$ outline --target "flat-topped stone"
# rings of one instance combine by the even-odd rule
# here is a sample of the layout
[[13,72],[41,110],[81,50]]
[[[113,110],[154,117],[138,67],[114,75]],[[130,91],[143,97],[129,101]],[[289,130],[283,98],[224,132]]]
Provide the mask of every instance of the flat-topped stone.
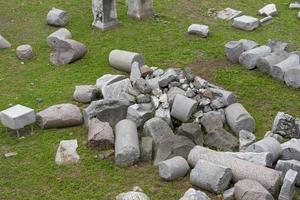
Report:
[[97,99],[99,95],[98,91],[95,85],[80,85],[75,87],[75,90],[73,94],[73,99],[79,102],[84,103],[88,103]]
[[48,25],[57,26],[61,27],[66,26],[66,25],[68,21],[68,16],[66,11],[60,9],[54,8],[53,8],[48,12],[47,17],[47,23]]
[[259,27],[259,20],[256,18],[249,16],[244,15],[239,17],[234,18],[233,27],[247,31],[252,31],[258,27]]
[[189,34],[193,34],[198,36],[206,38],[207,36],[208,38],[209,31],[209,27],[206,25],[197,24],[193,24],[189,26],[188,31]]
[[109,62],[112,67],[118,70],[127,72],[131,72],[131,68],[133,63],[137,62],[139,67],[140,67],[144,65],[144,60],[143,56],[137,53],[133,52],[126,51],[122,50],[119,50],[115,49],[117,50],[112,50],[109,55]]
[[265,6],[259,10],[259,14],[261,15],[268,16],[275,16],[279,13],[277,13],[277,9],[275,4],[269,4]]

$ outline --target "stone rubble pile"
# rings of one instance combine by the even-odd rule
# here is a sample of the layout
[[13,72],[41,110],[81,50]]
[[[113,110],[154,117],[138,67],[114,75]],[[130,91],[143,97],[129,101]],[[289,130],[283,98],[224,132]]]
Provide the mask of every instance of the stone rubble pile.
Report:
[[251,70],[257,68],[262,72],[269,74],[274,78],[283,82],[287,85],[296,88],[300,88],[300,52],[296,51],[292,52],[288,52],[288,44],[284,42],[276,41],[269,39],[268,44],[261,46],[253,41],[243,39],[239,41],[231,41],[225,44],[225,50],[228,60],[234,63],[239,63],[247,69]]

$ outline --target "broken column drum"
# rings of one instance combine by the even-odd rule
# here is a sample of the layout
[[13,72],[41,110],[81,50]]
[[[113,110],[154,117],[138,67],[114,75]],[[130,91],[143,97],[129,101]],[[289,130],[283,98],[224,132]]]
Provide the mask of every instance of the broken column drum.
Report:
[[288,57],[288,58],[277,64],[273,66],[272,65],[271,72],[272,77],[279,80],[284,81],[284,75],[286,71],[289,67],[294,67],[298,65],[299,65],[299,56],[295,54],[293,54]]
[[118,70],[127,72],[131,72],[131,68],[133,63],[136,62],[138,63],[140,67],[144,65],[144,58],[140,54],[132,52],[120,50],[114,50],[110,52],[109,58],[109,62],[112,67]]
[[158,166],[159,166],[159,173],[161,178],[168,181],[175,180],[178,178],[184,177],[186,175],[190,168],[187,162],[184,158],[180,156],[178,156],[171,158],[171,159],[160,162]]

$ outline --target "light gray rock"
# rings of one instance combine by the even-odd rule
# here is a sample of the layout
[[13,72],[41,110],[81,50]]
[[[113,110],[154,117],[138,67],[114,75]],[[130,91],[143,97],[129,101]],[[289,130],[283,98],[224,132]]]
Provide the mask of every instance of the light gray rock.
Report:
[[298,66],[299,64],[299,56],[295,54],[291,54],[288,58],[277,64],[271,67],[271,73],[272,77],[278,80],[283,81],[284,81],[284,75],[287,69],[290,67]]
[[214,96],[219,97],[222,99],[222,104],[223,102],[224,106],[228,106],[236,102],[236,96],[233,92],[222,89],[212,88],[210,88],[210,90],[213,94]]
[[200,159],[215,163],[232,169],[233,175],[233,182],[236,182],[240,180],[247,179],[252,179],[258,182],[264,186],[270,193],[274,195],[279,192],[279,188],[281,184],[282,173],[278,171],[268,168],[246,161],[229,156],[223,154],[223,153],[215,151],[199,146],[195,146],[190,152],[188,156],[188,161],[191,167],[195,166],[198,160]]
[[[131,68],[133,63],[137,62],[139,67],[143,66],[144,64],[144,60],[143,56],[137,53],[133,52],[126,51],[120,50],[112,50],[109,55],[109,62],[112,67],[118,70],[126,72],[131,72]],[[98,1],[100,0],[96,0]]]
[[47,17],[47,24],[49,25],[61,27],[67,26],[66,25],[68,21],[68,15],[66,11],[60,9],[54,8],[53,8],[48,12]]
[[123,75],[116,75],[106,74],[97,79],[96,84],[97,89],[101,91],[101,94],[103,94],[103,91],[106,86],[125,79],[127,78]]
[[141,76],[144,78],[146,78],[148,76],[152,75],[153,71],[153,69],[152,69],[148,66],[146,65],[144,65],[140,67]]
[[146,79],[146,80],[148,84],[152,89],[152,90],[159,89],[160,88],[159,83],[159,77],[155,77],[157,78]]
[[150,94],[152,90],[150,86],[145,79],[141,78],[139,78],[139,80],[138,78],[134,84],[134,87],[138,89],[142,94]]
[[285,176],[287,172],[291,169],[297,172],[296,185],[297,186],[299,187],[300,185],[300,161],[294,160],[279,160],[276,165],[275,169],[282,172],[283,174],[283,176]]
[[215,130],[218,130],[223,128],[223,117],[221,113],[217,111],[209,111],[211,112],[204,113],[202,118],[201,119],[201,123],[205,129],[207,133],[209,133]]
[[191,171],[190,176],[190,183],[193,185],[205,190],[219,194],[223,193],[223,192],[229,185],[231,181],[232,177],[232,170],[229,168],[221,165],[215,164],[205,160],[199,160],[196,165],[194,169]]
[[300,3],[296,1],[297,2],[291,3],[290,2],[289,8],[292,9],[300,9]]
[[87,50],[85,45],[77,41],[70,39],[55,38],[57,42],[55,46],[53,46],[51,50],[52,50],[50,57],[51,64],[52,63],[56,65],[62,65],[69,64],[84,57],[85,53],[86,55]]
[[276,51],[264,57],[259,57],[256,64],[258,69],[262,72],[270,74],[271,72],[271,67],[281,62],[287,58],[288,57],[288,53],[284,51]]
[[284,138],[280,135],[275,133],[275,135],[273,132],[269,131],[267,131],[264,136],[264,138],[269,137],[271,137],[275,139],[280,143],[283,143],[284,142]]
[[129,79],[124,79],[105,86],[102,90],[102,94],[104,99],[107,100],[118,100],[129,101],[130,103],[131,99],[127,97],[130,96],[131,96],[134,102],[134,97],[130,95],[128,93],[130,88],[133,88]]
[[98,91],[95,85],[80,85],[75,87],[75,90],[73,94],[73,99],[79,102],[84,103],[88,103],[95,100],[100,96]]
[[25,45],[21,45],[17,47],[16,52],[17,57],[21,60],[28,60],[32,58],[33,56],[33,50],[31,46],[27,44]]
[[141,0],[135,1],[137,0],[128,0],[127,3],[128,8],[127,15],[130,17],[137,19],[144,19],[152,17],[154,13],[153,6],[153,1],[151,0]]
[[244,52],[243,44],[241,42],[237,41],[231,41],[225,44],[225,50],[227,58],[230,62],[235,63],[239,63],[239,59],[240,55]]
[[169,126],[173,127],[172,126],[172,124],[170,112],[169,108],[166,108],[166,109],[161,106],[161,107],[158,108],[155,112],[155,116],[156,118],[160,118],[167,122]]
[[103,0],[92,0],[92,10],[94,18],[93,21],[92,25],[97,28],[103,31],[105,31],[112,28],[120,26],[122,24],[118,21],[117,17],[116,0],[107,1]]
[[282,144],[281,145],[282,150],[281,152],[280,159],[283,160],[296,160],[300,161],[300,139],[296,139],[294,138]]
[[248,131],[244,130],[241,130],[239,133],[239,151],[241,151],[241,152],[245,150],[246,150],[247,147],[256,142],[256,136],[252,133]]
[[269,16],[265,17],[259,20],[260,24],[265,25],[269,24],[273,18],[272,16]]
[[268,43],[267,46],[269,46],[271,48],[272,52],[283,51],[287,51],[288,49],[288,43],[283,42],[270,39],[268,39]]
[[153,138],[151,137],[142,137],[141,142],[141,160],[145,162],[151,162],[153,157]]
[[248,31],[252,31],[258,27],[259,27],[259,20],[256,18],[249,16],[244,15],[239,17],[234,18],[233,23],[233,27],[243,30]]
[[92,118],[90,122],[88,134],[88,145],[91,147],[96,147],[102,150],[112,149],[114,146],[114,135],[112,127],[106,122],[102,122],[96,118]]
[[272,159],[273,163],[276,162],[280,155],[282,150],[281,147],[280,143],[275,139],[271,137],[267,137],[247,147],[246,152],[258,152],[256,153],[263,152],[268,152],[272,154]]
[[238,181],[234,186],[235,194],[235,199],[238,200],[274,200],[274,199],[270,193],[258,182],[254,180],[248,179]]
[[174,100],[171,112],[171,116],[181,121],[182,122],[187,122],[195,111],[196,111],[197,107],[197,101],[190,99],[180,94],[177,94],[174,99]]
[[126,119],[121,121],[120,121],[116,124],[115,129],[115,163],[118,165],[128,165],[126,166],[132,165],[138,162],[140,158],[140,152],[138,134],[136,125],[133,121]]
[[225,129],[221,128],[222,129],[217,129],[213,130],[206,135],[204,143],[207,146],[211,148],[220,150],[231,151],[235,150],[238,146],[238,141],[232,134],[228,133]]
[[176,69],[168,68],[170,69],[166,70],[164,74],[160,76],[159,80],[158,82],[160,87],[167,87],[170,82],[178,80],[178,76],[175,70]]
[[225,191],[224,192],[222,196],[224,200],[235,200],[234,193],[234,187],[233,187],[229,189],[228,189]]
[[37,113],[37,123],[42,129],[57,128],[62,128],[81,125],[83,121],[82,116],[80,110],[76,105],[70,104],[57,104],[59,105],[54,105],[49,107],[44,110]]
[[238,41],[241,42],[243,45],[244,51],[246,51],[259,47],[260,45],[254,41],[245,39],[242,39]]
[[180,156],[177,156],[170,159],[163,161],[158,164],[159,170],[159,174],[161,178],[167,181],[171,181],[184,177],[188,172],[190,168],[188,163],[187,162],[184,158]]
[[298,13],[298,17],[300,20],[300,10]]
[[268,152],[263,152],[259,153],[253,152],[224,152],[224,154],[240,159],[251,162],[255,164],[267,167],[272,167],[273,163],[273,161],[272,154]]
[[182,135],[187,137],[191,139],[196,145],[200,145],[202,146],[204,141],[203,137],[203,133],[201,127],[202,126],[197,123],[183,123],[178,129],[176,132],[176,135]]
[[58,148],[56,154],[55,160],[56,164],[61,165],[67,164],[78,163],[80,159],[80,157],[77,153],[76,151],[78,147],[78,145],[77,140],[62,140],[60,143]]
[[270,54],[271,52],[271,48],[267,46],[261,46],[244,52],[240,55],[239,60],[240,64],[242,64],[245,68],[250,70],[255,68],[257,65],[257,61],[260,57],[264,57]]
[[284,76],[284,80],[287,85],[297,89],[300,88],[300,62],[299,65],[291,67],[288,67],[285,72]]
[[36,115],[34,110],[19,104],[14,106],[0,112],[0,119],[3,126],[10,129],[15,130],[21,129],[28,125],[32,124],[36,122]]
[[70,31],[65,28],[61,28],[51,34],[47,37],[47,43],[48,45],[51,49],[55,47],[61,38],[62,39],[71,39],[72,37],[72,35]]
[[278,112],[274,120],[272,128],[272,132],[275,134],[278,134],[283,137],[288,138],[300,138],[300,133],[299,126],[297,126],[296,121],[294,117],[288,114],[282,112]]
[[265,16],[276,16],[278,14],[277,9],[275,4],[268,4],[259,10],[259,14]]
[[208,38],[209,31],[209,27],[207,25],[197,24],[193,24],[189,26],[188,31],[189,34],[193,34],[198,36],[206,38],[207,36]]
[[150,200],[150,199],[147,195],[142,192],[130,191],[132,192],[123,193],[119,194],[116,198],[116,200]]
[[0,49],[6,49],[11,48],[11,44],[2,36],[0,34]]
[[167,93],[167,99],[170,105],[172,105],[174,101],[175,96],[178,94],[185,95],[185,91],[177,87],[172,87]]
[[153,114],[153,113],[152,109],[148,109],[147,107],[142,104],[136,104],[129,106],[127,112],[127,116],[126,118],[131,120],[135,122],[135,123],[138,128],[143,126],[146,121],[152,118]]
[[207,88],[207,87],[209,83],[205,80],[202,78],[198,76],[197,75],[194,79],[193,86],[194,84],[195,88],[199,89],[203,88]]
[[141,94],[136,97],[136,102],[139,104],[147,104],[152,103],[151,100],[151,96],[147,94],[145,95],[146,94]]
[[285,176],[283,181],[283,185],[280,192],[278,200],[293,200],[293,199],[295,192],[295,184],[298,173],[298,172],[295,171],[290,169],[291,170],[288,170]]
[[226,8],[223,10],[218,12],[217,14],[217,18],[224,20],[231,20],[242,15],[242,13],[244,12],[240,11],[230,8]]
[[133,84],[135,84],[136,81],[141,78],[141,74],[140,67],[138,62],[134,62],[132,65],[130,75],[130,79]]
[[195,190],[194,188],[191,188],[187,190],[182,198],[179,199],[182,200],[210,200],[210,198],[203,192],[199,190]]
[[227,122],[230,127],[235,134],[238,135],[241,130],[246,130],[252,132],[256,131],[255,130],[255,122],[253,118],[246,110],[242,105],[238,103],[233,103],[235,104],[232,104],[226,108],[225,109],[225,113]]

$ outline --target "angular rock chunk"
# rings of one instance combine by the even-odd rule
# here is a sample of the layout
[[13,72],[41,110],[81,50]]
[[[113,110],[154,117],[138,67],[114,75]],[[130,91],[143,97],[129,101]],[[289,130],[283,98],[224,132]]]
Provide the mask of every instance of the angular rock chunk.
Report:
[[138,62],[134,62],[132,65],[130,75],[130,79],[133,84],[135,84],[136,81],[141,78],[141,74],[140,67]]
[[189,34],[193,34],[198,36],[206,38],[208,36],[209,32],[209,27],[205,25],[197,24],[191,24],[193,25],[189,26],[188,31]]
[[110,149],[114,147],[114,135],[113,130],[109,124],[110,123],[104,122],[102,122],[96,118],[92,118],[90,122],[88,134],[88,145],[92,147],[97,147],[102,150]]
[[218,130],[223,128],[223,117],[221,113],[217,111],[209,111],[211,112],[204,113],[202,118],[201,119],[201,123],[204,127],[207,133],[209,133],[215,130]]
[[38,113],[37,114],[37,123],[42,129],[57,128],[62,128],[81,125],[83,120],[82,121],[82,116],[80,110],[76,105],[70,104],[58,104],[60,105],[55,105],[51,106],[44,110]]
[[297,172],[298,174],[296,180],[296,186],[300,187],[300,161],[294,160],[279,160],[276,165],[275,169],[282,172],[284,177],[288,171],[289,170],[291,169]]
[[258,27],[259,25],[259,20],[256,18],[249,16],[244,15],[239,17],[234,18],[233,27],[243,30],[248,31],[252,31]]
[[239,62],[246,68],[250,70],[255,68],[257,66],[257,62],[260,57],[264,57],[270,54],[271,52],[271,48],[267,46],[261,46],[247,51],[241,54],[239,58]]
[[288,53],[284,51],[276,51],[264,57],[259,57],[256,64],[258,69],[262,72],[270,74],[272,66],[273,66],[281,62],[287,58],[288,57]]
[[84,103],[88,103],[97,99],[99,95],[98,91],[96,87],[97,86],[91,85],[79,85],[81,86],[76,86],[75,89],[73,96],[73,99],[79,102]]
[[222,104],[223,102],[224,106],[228,106],[236,102],[236,96],[233,92],[222,89],[212,88],[210,88],[210,91],[216,96],[221,98],[222,100]]
[[160,118],[167,122],[169,126],[172,126],[172,124],[170,112],[169,108],[164,109],[162,106],[158,108],[155,112],[155,117]]
[[199,160],[196,165],[194,169],[191,171],[190,178],[190,183],[193,185],[205,190],[219,194],[223,193],[223,191],[227,188],[231,181],[232,177],[232,172],[230,168],[220,165],[209,162],[205,160]]
[[244,52],[243,44],[241,42],[237,41],[232,41],[225,44],[225,49],[226,55],[229,61],[233,63],[239,63],[239,59],[240,55]]
[[300,161],[300,139],[292,139],[282,144],[281,145],[282,151],[280,157],[281,160],[296,160]]
[[0,34],[0,49],[6,49],[11,48],[11,44],[2,36]]
[[191,188],[187,190],[182,198],[179,199],[182,200],[210,200],[210,198],[203,192],[199,190],[195,190],[194,188]]
[[198,76],[197,75],[194,79],[194,80],[193,84],[195,88],[199,89],[203,88],[207,88],[207,87],[209,83],[205,80],[202,78]]
[[242,39],[238,41],[241,42],[243,44],[244,50],[245,51],[246,51],[259,47],[260,45],[254,41],[245,39]]
[[268,16],[275,16],[279,13],[277,13],[277,9],[275,4],[269,4],[265,6],[259,10],[259,14],[261,15]]
[[137,62],[139,67],[140,67],[144,65],[144,60],[143,56],[137,53],[133,52],[126,51],[120,50],[112,50],[109,55],[109,62],[112,67],[118,70],[126,72],[131,72],[131,68],[133,63]]
[[153,138],[151,137],[142,137],[141,146],[141,160],[145,162],[149,161],[150,162],[152,161],[153,153]]
[[185,91],[177,87],[173,87],[168,91],[167,96],[168,100],[170,105],[172,105],[174,101],[176,95],[178,94],[185,95]]
[[292,9],[300,9],[300,3],[296,1],[297,2],[291,3],[290,2],[289,8]]
[[78,146],[77,140],[62,140],[60,143],[58,148],[57,151],[55,159],[56,164],[61,165],[66,164],[70,164],[79,162],[80,157],[77,153],[76,151]]
[[137,0],[139,1],[133,0],[128,0],[127,3],[128,9],[127,14],[130,18],[131,17],[138,19],[145,19],[153,16],[154,12],[153,7],[153,1],[151,0]]
[[253,152],[224,152],[224,154],[237,158],[254,163],[255,164],[268,167],[272,167],[273,163],[273,161],[272,154],[268,152],[263,152],[259,153]]
[[242,11],[235,10],[231,8],[226,8],[223,10],[218,12],[217,14],[217,18],[225,20],[231,20],[242,15]]
[[143,94],[147,94],[151,93],[152,90],[150,86],[145,79],[141,78],[137,79],[134,85],[136,89],[137,89]]
[[170,181],[178,179],[183,177],[186,175],[190,168],[187,162],[183,157],[177,156],[170,159],[160,162],[158,166],[159,168],[159,174],[161,178],[167,181]]
[[268,39],[268,43],[267,46],[269,46],[271,48],[272,52],[283,51],[287,51],[288,49],[288,43],[283,42],[279,41],[271,40],[273,39]]
[[295,192],[295,184],[298,173],[298,172],[295,171],[290,169],[291,170],[288,170],[285,176],[283,181],[283,185],[280,192],[279,197],[278,199],[281,200],[293,200],[293,199]]
[[54,32],[47,37],[47,43],[48,45],[51,49],[56,47],[56,46],[60,41],[60,39],[71,39],[72,37],[72,35],[70,31],[65,28],[60,28],[60,29]]
[[131,192],[123,193],[119,194],[116,198],[116,200],[150,200],[150,199],[147,195],[142,192],[138,192],[132,191]]
[[274,134],[278,134],[283,137],[288,138],[300,138],[300,133],[299,126],[297,126],[295,118],[288,114],[282,112],[278,112],[274,120],[273,124],[272,131]]
[[178,76],[175,70],[171,68],[169,69],[161,76],[160,77],[158,82],[160,87],[167,87],[170,82],[178,80]]
[[130,120],[125,119],[117,123],[115,127],[115,163],[118,165],[132,165],[138,162],[140,158],[140,152],[138,135],[137,128],[134,122]]
[[241,130],[239,133],[239,151],[242,151],[247,150],[245,149],[256,141],[256,138],[254,134],[250,132],[245,130]]
[[292,67],[288,67],[285,72],[284,76],[284,80],[287,85],[297,89],[300,88],[300,62],[299,65]]
[[105,86],[102,90],[102,94],[105,100],[116,100],[131,101],[130,98],[128,100],[128,96],[130,96],[134,99],[135,98],[128,94],[129,91],[132,87],[131,83],[129,79],[124,79],[110,84]]
[[138,128],[143,126],[146,121],[152,118],[153,114],[153,113],[152,109],[148,109],[147,107],[142,104],[136,104],[129,106],[127,112],[127,116],[126,118],[131,120],[135,122]]
[[16,52],[17,57],[21,60],[28,60],[32,58],[33,56],[33,50],[31,46],[26,44],[27,45],[21,45],[17,47]]
[[278,80],[283,81],[284,81],[284,75],[287,69],[291,67],[294,67],[299,65],[299,56],[295,54],[291,54],[288,58],[277,64],[271,67],[271,73],[272,77]]
[[97,79],[96,84],[96,86],[101,92],[103,95],[103,91],[106,86],[125,79],[127,78],[123,75],[116,75],[106,74]]
[[238,147],[238,141],[232,134],[228,133],[225,129],[221,128],[221,129],[212,130],[212,131],[208,133],[205,139],[204,144],[209,147],[212,148],[220,150],[231,151],[232,151]]
[[248,179],[238,181],[234,186],[235,194],[235,199],[238,200],[274,200],[274,199],[270,193],[258,182],[254,180]]
[[66,25],[68,21],[68,16],[66,11],[60,9],[54,8],[53,8],[48,12],[47,17],[47,23],[48,25],[57,26],[61,27],[66,26]]
[[191,139],[195,144],[203,146],[203,133],[199,124],[195,123],[183,123],[178,129],[176,132],[177,135],[182,135],[187,137]]
[[234,187],[231,188],[225,191],[224,192],[222,196],[224,200],[235,200],[234,193]]
[[192,114],[196,111],[197,107],[197,101],[191,99],[179,94],[177,94],[174,99],[174,100],[171,112],[171,116],[183,122],[187,122],[190,118]]

